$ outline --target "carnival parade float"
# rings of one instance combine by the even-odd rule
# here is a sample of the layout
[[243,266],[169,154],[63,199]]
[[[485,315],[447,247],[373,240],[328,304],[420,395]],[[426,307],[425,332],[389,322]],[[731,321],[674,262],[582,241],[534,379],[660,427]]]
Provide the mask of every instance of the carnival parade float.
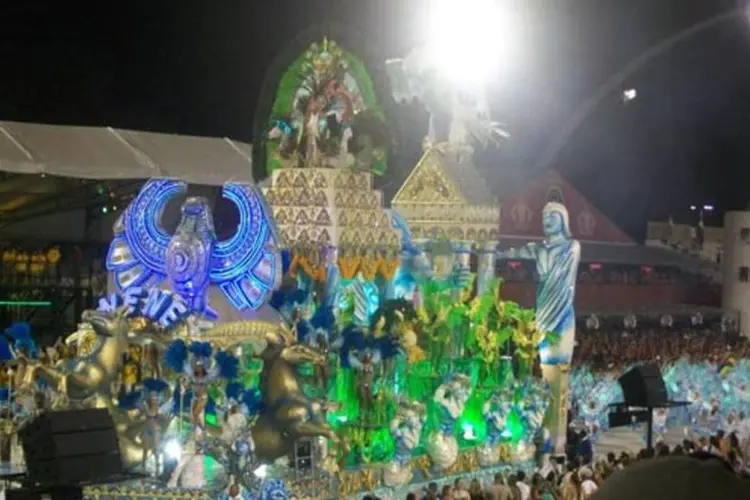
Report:
[[[499,208],[490,198],[471,201],[460,192],[466,183],[445,173],[449,162],[461,166],[471,162],[471,142],[504,136],[476,98],[470,109],[434,110],[434,116],[452,116],[448,135],[441,136],[442,124],[432,125],[423,163],[434,171],[412,176],[405,186],[398,210],[385,210],[382,193],[373,188],[373,180],[387,165],[388,131],[363,62],[334,42],[325,38],[309,46],[289,67],[279,82],[265,138],[268,181],[259,186],[227,182],[221,195],[237,208],[237,231],[227,239],[218,239],[209,200],[185,195],[188,186],[173,179],[150,179],[117,221],[107,260],[112,292],[81,318],[81,327],[54,350],[40,352],[24,328],[8,329],[3,357],[12,362],[2,395],[7,418],[3,444],[18,458],[14,430],[42,411],[106,407],[115,420],[124,466],[148,477],[133,484],[89,487],[89,498],[344,498],[372,490],[391,498],[423,482],[492,475],[505,467],[526,467],[547,450],[550,428],[558,425],[574,334],[572,299],[580,249],[569,233],[566,208],[552,203],[544,211],[546,242],[514,251],[521,258],[537,259],[541,288],[536,314],[502,298],[502,285],[494,277]],[[430,106],[447,106],[446,102],[431,102],[414,57],[388,64],[402,91],[420,90]],[[181,201],[181,215],[174,231],[167,230],[161,216],[169,200]],[[431,202],[457,218],[441,222],[422,217]],[[475,274],[470,267],[473,252],[480,258]],[[537,374],[540,349],[545,380]]]

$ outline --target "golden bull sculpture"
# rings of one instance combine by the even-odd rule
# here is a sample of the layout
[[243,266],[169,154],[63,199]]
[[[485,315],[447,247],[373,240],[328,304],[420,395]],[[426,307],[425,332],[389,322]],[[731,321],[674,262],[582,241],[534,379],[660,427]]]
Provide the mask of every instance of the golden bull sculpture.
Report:
[[326,437],[346,453],[346,445],[326,422],[324,409],[320,402],[309,399],[304,393],[295,367],[306,362],[321,367],[329,362],[322,352],[305,344],[297,343],[294,334],[283,325],[259,321],[247,321],[221,325],[205,333],[202,338],[221,345],[250,345],[256,355],[262,359],[264,364],[260,377],[260,387],[264,408],[252,429],[256,455],[261,460],[274,460],[292,452],[294,444],[300,438]]
[[[264,408],[252,429],[257,459],[271,461],[290,453],[297,439],[304,438],[325,437],[345,452],[346,446],[326,422],[325,413],[321,404],[305,396],[295,366],[308,362],[318,366],[328,363],[325,355],[308,345],[297,343],[293,334],[283,325],[260,321],[246,321],[219,325],[201,335],[201,340],[226,348],[239,345],[249,346],[264,363],[260,378]],[[30,390],[38,380],[43,380],[58,392],[60,402],[55,409],[107,408],[112,413],[120,440],[121,453],[126,469],[142,465],[144,444],[142,439],[147,421],[144,415],[133,417],[131,413],[118,409],[112,390],[118,378],[129,343],[132,325],[124,310],[110,316],[94,311],[86,311],[82,318],[83,322],[90,324],[96,335],[95,344],[87,355],[61,362],[54,366],[47,366],[35,360],[26,360],[27,366],[24,374],[22,388]],[[163,436],[174,416],[164,415],[158,418]]]

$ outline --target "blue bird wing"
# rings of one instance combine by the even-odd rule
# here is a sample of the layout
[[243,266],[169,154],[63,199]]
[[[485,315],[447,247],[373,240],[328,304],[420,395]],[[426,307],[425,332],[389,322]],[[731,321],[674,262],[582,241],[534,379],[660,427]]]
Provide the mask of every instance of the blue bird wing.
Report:
[[176,195],[187,191],[187,187],[185,183],[167,179],[151,179],[143,187],[130,205],[119,218],[114,228],[114,237],[109,249],[106,262],[107,270],[113,273],[116,286],[121,290],[136,286],[151,286],[160,283],[166,276],[165,265],[166,251],[172,236],[162,227],[161,218],[167,202]]
[[223,190],[223,197],[233,202],[237,208],[239,215],[238,229],[234,236],[226,240],[216,242],[213,250],[210,274],[211,281],[219,287],[231,303],[239,310],[256,309],[265,301],[268,294],[278,286],[281,277],[282,263],[281,255],[277,245],[278,240],[271,214],[261,194],[248,184],[234,183],[226,183]]

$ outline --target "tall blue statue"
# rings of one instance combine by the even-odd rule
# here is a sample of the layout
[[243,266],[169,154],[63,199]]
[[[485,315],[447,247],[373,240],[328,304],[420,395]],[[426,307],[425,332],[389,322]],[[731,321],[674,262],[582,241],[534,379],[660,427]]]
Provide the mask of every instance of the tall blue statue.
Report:
[[153,179],[148,181],[114,226],[114,238],[108,253],[106,264],[118,289],[123,291],[131,288],[156,286],[166,279],[173,291],[181,296],[188,304],[193,312],[215,319],[216,314],[208,305],[209,286],[214,285],[222,291],[232,305],[239,310],[258,308],[278,283],[281,267],[276,235],[271,217],[262,197],[252,186],[239,183],[226,183],[223,189],[223,197],[233,202],[239,214],[237,233],[225,240],[218,240],[214,232],[213,215],[207,200],[199,197],[188,198],[182,206],[181,219],[174,234],[169,234],[162,225],[161,218],[165,205],[170,199],[188,190],[185,183],[168,179]]
[[550,433],[551,442],[557,452],[564,452],[567,424],[567,378],[575,340],[575,321],[574,302],[577,271],[581,254],[580,243],[572,237],[569,227],[569,217],[567,209],[560,203],[550,202],[545,205],[542,215],[543,230],[545,238],[541,243],[532,242],[518,249],[512,249],[500,252],[500,258],[535,259],[539,278],[536,296],[536,326],[546,334],[539,346],[540,358],[544,378],[549,382],[552,394],[552,400],[547,414],[546,425]]

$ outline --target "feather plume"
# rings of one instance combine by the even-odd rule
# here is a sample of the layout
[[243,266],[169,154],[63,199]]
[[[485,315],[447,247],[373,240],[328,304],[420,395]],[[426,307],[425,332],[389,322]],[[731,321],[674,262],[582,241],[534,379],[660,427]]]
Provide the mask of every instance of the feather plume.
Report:
[[13,323],[13,324],[5,330],[5,333],[14,340],[14,348],[23,351],[31,358],[36,358],[38,355],[38,351],[37,346],[31,335],[31,328],[29,324],[24,322]]
[[219,376],[230,380],[236,378],[239,372],[239,360],[234,356],[224,351],[220,351],[215,355],[215,360],[219,367]]
[[183,368],[188,356],[188,350],[187,346],[183,340],[179,339],[169,343],[164,353],[164,364],[170,369],[176,372],[182,372]]
[[201,358],[210,358],[213,352],[213,349],[210,343],[206,342],[192,342],[188,349],[191,354],[196,357]]

